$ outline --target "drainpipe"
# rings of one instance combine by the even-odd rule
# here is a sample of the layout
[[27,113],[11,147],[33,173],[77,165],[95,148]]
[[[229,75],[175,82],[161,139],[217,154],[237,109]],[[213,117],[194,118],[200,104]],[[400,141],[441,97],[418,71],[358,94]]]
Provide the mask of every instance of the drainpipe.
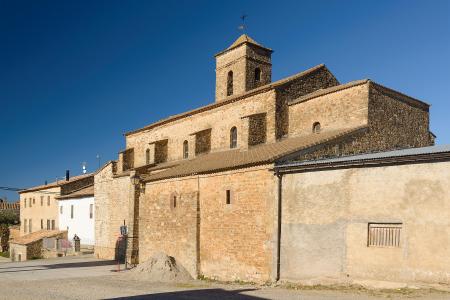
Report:
[[278,195],[277,199],[278,205],[277,203],[278,208],[277,221],[277,256],[276,260],[277,264],[276,269],[276,281],[280,281],[281,253],[281,236],[282,214],[282,176],[284,176],[278,172],[280,171],[276,170],[276,175],[278,179]]

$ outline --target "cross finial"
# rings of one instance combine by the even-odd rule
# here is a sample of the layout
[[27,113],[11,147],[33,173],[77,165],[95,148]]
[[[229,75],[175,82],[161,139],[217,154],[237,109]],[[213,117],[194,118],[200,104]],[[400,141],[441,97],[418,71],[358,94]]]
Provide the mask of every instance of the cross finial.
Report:
[[247,16],[245,13],[241,15],[242,24],[238,27],[238,29],[243,31],[245,33],[246,28],[245,24],[245,20],[247,17]]

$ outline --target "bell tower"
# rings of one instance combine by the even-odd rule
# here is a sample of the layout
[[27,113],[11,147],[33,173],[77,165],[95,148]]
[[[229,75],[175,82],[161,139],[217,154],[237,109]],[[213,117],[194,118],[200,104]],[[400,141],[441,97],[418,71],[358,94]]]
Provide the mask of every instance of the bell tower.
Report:
[[271,58],[272,50],[261,45],[256,42],[246,34],[242,34],[232,45],[223,51],[215,55],[216,61],[216,102],[224,101],[231,96],[241,94],[253,89],[267,84],[271,82]]

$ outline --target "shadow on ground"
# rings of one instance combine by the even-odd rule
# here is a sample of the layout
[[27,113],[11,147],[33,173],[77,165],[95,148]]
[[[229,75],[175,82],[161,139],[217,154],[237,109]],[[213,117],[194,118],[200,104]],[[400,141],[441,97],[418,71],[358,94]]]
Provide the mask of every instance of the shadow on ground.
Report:
[[244,289],[234,290],[212,289],[206,289],[204,290],[193,290],[173,292],[151,294],[132,296],[113,298],[107,298],[111,300],[126,299],[136,300],[141,299],[164,300],[172,299],[176,300],[197,299],[201,300],[212,299],[229,299],[248,300],[267,299],[265,298],[241,294],[240,293],[257,290],[255,289]]
[[92,261],[88,262],[80,262],[66,263],[48,264],[34,265],[12,266],[2,265],[0,268],[0,273],[24,272],[41,270],[60,269],[78,268],[95,267],[102,266],[115,265],[118,263],[115,261]]

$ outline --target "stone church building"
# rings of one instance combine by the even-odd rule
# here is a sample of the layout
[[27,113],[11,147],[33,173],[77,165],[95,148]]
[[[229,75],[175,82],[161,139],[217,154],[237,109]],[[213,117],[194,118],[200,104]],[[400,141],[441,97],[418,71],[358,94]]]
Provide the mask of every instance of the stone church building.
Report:
[[[178,114],[125,134],[126,148],[119,153],[118,160],[107,163],[95,176],[95,252],[98,257],[111,259],[117,256],[117,241],[120,225],[128,225],[128,261],[146,261],[154,252],[162,251],[176,258],[195,277],[199,275],[222,280],[268,281],[281,279],[296,280],[323,276],[342,278],[353,276],[372,279],[450,281],[450,261],[441,255],[441,267],[434,261],[424,266],[416,266],[423,276],[419,278],[412,276],[415,269],[401,261],[391,273],[385,267],[396,263],[394,259],[416,254],[407,246],[415,243],[406,240],[406,218],[386,216],[394,209],[402,210],[416,201],[387,205],[392,199],[389,194],[369,187],[373,177],[360,166],[331,161],[324,168],[310,163],[374,153],[395,153],[382,158],[385,162],[409,155],[395,152],[406,149],[434,146],[434,137],[429,129],[429,104],[366,79],[341,84],[325,65],[319,65],[276,82],[271,81],[271,60],[272,50],[256,42],[247,35],[242,35],[228,48],[216,54],[216,94],[214,103],[183,113]],[[450,246],[449,221],[440,214],[437,229],[445,233],[436,235],[436,243],[448,250]],[[383,179],[390,183],[406,171],[412,177],[411,169],[383,164],[380,159],[380,166],[396,168],[393,172],[373,174],[379,184]],[[360,194],[361,205],[369,204],[352,214],[349,207],[358,202],[348,191],[359,187],[386,197],[380,200],[366,194]],[[358,168],[360,179],[352,182],[343,168]],[[442,162],[432,148],[425,163]],[[389,235],[390,243],[384,244],[371,238],[382,234]],[[450,194],[447,188],[442,193],[448,213]],[[353,244],[363,245],[365,252],[358,252],[359,246],[345,252]],[[362,157],[364,167],[370,168],[370,158]],[[389,261],[380,266],[370,259],[372,254],[375,260]],[[411,216],[408,222],[417,221]],[[388,188],[400,188],[391,184]]]

